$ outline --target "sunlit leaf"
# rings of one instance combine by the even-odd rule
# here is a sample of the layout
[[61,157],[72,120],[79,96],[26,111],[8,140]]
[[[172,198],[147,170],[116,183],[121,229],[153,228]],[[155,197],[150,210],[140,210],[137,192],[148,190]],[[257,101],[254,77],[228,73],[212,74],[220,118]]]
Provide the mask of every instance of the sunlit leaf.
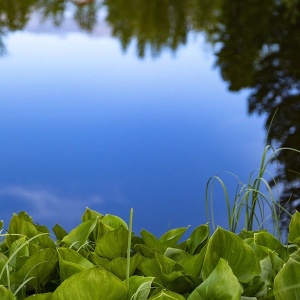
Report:
[[284,262],[281,258],[280,259],[276,253],[269,251],[269,253],[267,257],[260,261],[261,268],[262,272],[261,276],[267,285],[268,284],[272,285],[274,281],[274,279],[276,275],[282,268],[284,264]]
[[190,254],[195,254],[195,252],[199,253],[202,247],[199,247],[201,244],[205,242],[208,238],[209,232],[209,228],[208,224],[204,224],[204,225],[199,226],[193,230],[189,239],[187,242],[187,252],[192,253]]
[[129,286],[128,299],[133,300],[146,300],[148,297],[154,277],[153,277],[131,276],[129,280]]
[[60,276],[61,281],[63,281],[75,274],[84,270],[94,267],[94,264],[80,255],[78,252],[69,248],[59,248],[58,251],[59,256]]
[[260,267],[259,262],[253,250],[245,241],[235,234],[219,227],[218,228],[209,240],[203,266],[202,273],[204,279],[208,278],[208,277],[218,264],[220,258],[225,259],[228,263],[234,274],[240,281],[246,283],[252,280],[253,277],[260,275],[261,271]]
[[20,261],[20,257],[29,257],[29,246],[27,241],[28,241],[27,237],[22,237],[12,243],[10,249],[9,248],[10,266],[13,267],[15,269],[19,269],[21,266]]
[[185,251],[179,249],[173,248],[167,248],[167,249],[164,254],[167,257],[175,261],[177,261],[182,260],[187,258],[192,257],[192,255]]
[[238,280],[225,260],[221,258],[218,263],[216,267],[202,284],[194,290],[188,298],[188,300],[208,300],[212,299],[217,300],[240,300],[243,289]]
[[25,298],[24,300],[52,300],[52,293],[45,293],[43,294],[35,294],[31,296]]
[[119,257],[126,257],[128,241],[128,237],[129,231],[121,225],[119,228],[113,231],[108,232],[103,236],[99,239],[97,241],[95,252],[100,256],[109,259],[113,259]]
[[119,217],[114,215],[106,214],[101,220],[101,222],[115,229],[117,229],[121,226],[128,230],[128,226],[126,222],[122,219]]
[[7,285],[8,281],[7,273],[5,269],[2,268],[11,269],[9,265],[7,263],[8,259],[9,258],[4,255],[5,254],[0,253],[0,270],[4,270],[3,271],[2,275],[0,279],[0,284],[3,285]]
[[51,300],[93,300],[97,299],[114,300],[122,300],[127,299],[127,293],[126,284],[114,275],[107,271],[99,267],[94,267],[94,268],[83,271],[74,275],[63,282],[54,292]]
[[87,242],[88,238],[92,231],[95,227],[97,222],[97,219],[93,219],[91,220],[85,221],[75,228],[66,236],[62,239],[62,242],[75,249],[78,249]]
[[10,221],[8,232],[11,234],[6,237],[6,243],[9,249],[11,247],[12,243],[20,238],[25,236],[30,238],[36,236],[38,232],[34,225],[30,222],[26,221],[22,218],[15,214],[14,214]]
[[101,220],[104,216],[100,213],[96,211],[92,210],[87,207],[81,218],[82,222],[84,222],[88,220],[96,219],[97,217]]
[[276,300],[295,300],[299,299],[300,291],[300,263],[290,258],[284,266],[279,272],[275,278],[274,283],[274,293]]
[[[126,278],[127,258],[118,257],[109,262],[105,268],[106,269],[115,275],[122,280]],[[136,254],[130,258],[129,276],[133,275],[138,266],[143,260],[144,258],[138,253]]]
[[2,285],[0,285],[0,299],[3,300],[1,299],[6,300],[16,300],[16,298],[12,292],[7,289]]
[[18,272],[13,274],[11,278],[12,283],[22,284],[22,282],[31,277],[34,278],[30,281],[30,285],[35,287],[35,289],[39,289],[39,285],[45,285],[49,279],[51,274],[55,271],[57,262],[58,261],[57,254],[55,250],[50,248],[46,248],[39,251],[30,256],[26,261]]
[[180,294],[165,290],[163,290],[158,294],[154,296],[149,298],[149,300],[185,300],[185,298],[181,295]]
[[296,213],[292,216],[291,221],[289,227],[288,242],[296,244],[300,246],[300,214],[297,210]]
[[56,224],[52,229],[55,235],[57,240],[60,241],[66,236],[68,235],[67,231],[60,226],[61,225]]
[[145,230],[142,230],[141,232],[141,236],[145,245],[149,248],[159,252],[162,253],[164,253],[167,248],[168,247],[163,246],[163,245],[159,239],[157,238],[151,233]]
[[166,247],[174,247],[181,238],[186,231],[188,230],[189,226],[185,227],[173,229],[172,229],[163,234],[159,239],[162,244]]
[[267,232],[259,232],[254,234],[254,242],[258,245],[266,247],[271,250],[276,252],[279,256],[281,258],[285,260],[288,256],[287,249],[271,234]]
[[200,276],[204,260],[206,250],[207,249],[203,248],[200,253],[194,255],[190,257],[183,259],[177,262],[184,268],[185,273],[196,277]]

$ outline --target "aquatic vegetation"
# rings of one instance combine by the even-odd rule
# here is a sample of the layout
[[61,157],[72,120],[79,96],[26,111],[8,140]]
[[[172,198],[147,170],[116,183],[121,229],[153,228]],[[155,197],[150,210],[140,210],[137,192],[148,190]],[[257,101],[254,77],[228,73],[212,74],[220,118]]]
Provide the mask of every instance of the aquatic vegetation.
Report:
[[[265,148],[261,159],[261,163],[257,173],[253,172],[250,175],[247,183],[242,183],[236,175],[230,173],[238,182],[235,194],[232,201],[226,185],[220,176],[214,176],[209,179],[206,188],[206,209],[207,219],[211,224],[214,230],[216,229],[215,222],[213,202],[214,202],[213,191],[216,183],[219,183],[224,193],[227,211],[227,219],[229,230],[235,232],[244,228],[250,231],[257,229],[259,230],[271,228],[271,232],[281,239],[280,224],[281,218],[281,214],[286,214],[291,218],[291,213],[279,202],[280,198],[278,188],[279,184],[267,168],[271,162],[275,162],[277,154],[283,151],[292,151],[299,155],[300,151],[292,148],[286,148],[274,149],[269,144]],[[266,173],[270,179],[266,179]]]
[[142,230],[139,237],[132,232],[132,211],[131,209],[129,226],[118,216],[101,214],[88,208],[83,213],[81,223],[68,233],[58,225],[53,227],[54,239],[46,227],[38,225],[24,212],[13,215],[6,233],[0,234],[3,238],[0,249],[0,299],[74,300],[89,299],[125,300],[164,299],[277,299],[298,299],[300,295],[299,273],[300,261],[300,213],[294,214],[291,221],[287,245],[283,244],[270,233],[264,230],[252,231],[244,229],[238,234],[219,227],[210,235],[208,224],[203,224],[192,230],[187,239],[181,240],[190,227],[176,228],[168,231],[158,238],[146,230]]

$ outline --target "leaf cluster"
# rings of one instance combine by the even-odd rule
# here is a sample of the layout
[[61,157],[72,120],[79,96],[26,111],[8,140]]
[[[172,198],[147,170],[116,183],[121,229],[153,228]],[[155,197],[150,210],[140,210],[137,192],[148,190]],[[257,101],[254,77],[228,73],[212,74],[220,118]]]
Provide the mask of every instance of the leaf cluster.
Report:
[[131,232],[132,218],[129,228],[124,220],[114,215],[103,215],[87,208],[82,217],[82,223],[68,233],[57,224],[53,229],[56,240],[52,239],[48,228],[36,224],[25,212],[13,215],[6,234],[0,234],[3,238],[0,250],[0,299],[16,300],[23,299],[32,300],[105,299],[109,300],[184,299],[192,300],[217,299],[298,299],[300,295],[300,213],[296,213],[292,218],[287,246],[283,244],[267,231],[250,231],[244,230],[237,234],[218,227],[210,236],[208,223],[194,229],[187,239],[181,241],[189,227],[171,229],[158,238],[146,230],[140,231],[140,236],[136,236]]

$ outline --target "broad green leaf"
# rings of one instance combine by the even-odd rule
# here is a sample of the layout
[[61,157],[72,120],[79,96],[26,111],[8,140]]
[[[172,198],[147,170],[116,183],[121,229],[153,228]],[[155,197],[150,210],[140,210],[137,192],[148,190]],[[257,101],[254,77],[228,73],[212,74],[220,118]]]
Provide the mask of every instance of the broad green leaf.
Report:
[[75,228],[66,236],[62,239],[62,242],[73,248],[78,249],[88,241],[88,238],[91,233],[95,227],[97,222],[97,219],[93,219],[91,220],[85,221]]
[[157,253],[156,255],[156,259],[158,262],[160,266],[162,273],[167,275],[172,273],[175,271],[183,271],[183,270],[182,266],[175,261],[161,254]]
[[12,274],[11,279],[12,283],[22,284],[25,281],[31,277],[34,279],[30,280],[30,285],[37,289],[38,289],[40,284],[44,286],[49,280],[50,276],[56,269],[56,265],[58,260],[57,257],[57,252],[53,249],[47,248],[39,251],[30,256],[21,268],[17,273]]
[[63,238],[68,235],[67,231],[59,225],[57,223],[52,229],[55,235],[57,240],[60,241],[62,241]]
[[[148,248],[150,250],[149,254],[156,252],[163,253],[166,251],[167,247],[166,247],[162,244],[160,240],[147,230],[143,229],[141,232],[141,235],[144,243],[145,244],[140,246],[143,250],[143,252],[145,248]],[[136,245],[136,248],[139,249],[138,245]]]
[[16,298],[12,292],[4,287],[3,285],[0,285],[0,299],[3,300],[1,299],[6,300],[16,300]]
[[101,268],[108,269],[108,266],[110,262],[108,259],[102,258],[95,253],[96,252],[91,252],[88,257],[89,261],[90,261],[96,266],[103,267]]
[[157,251],[158,250],[152,249],[154,248],[149,248],[147,245],[143,244],[138,244],[134,246],[134,250],[142,255],[147,258],[154,258]]
[[156,256],[156,260],[159,264],[161,272],[161,277],[165,287],[168,289],[182,294],[182,293],[190,291],[193,286],[193,284],[189,279],[189,278],[185,276],[183,267],[181,265],[174,261],[168,258],[161,254],[157,253]]
[[90,268],[94,267],[93,263],[86,259],[82,256],[76,251],[72,249],[68,248],[60,248],[58,249],[59,259],[62,260],[69,262],[72,262],[80,265],[86,268]]
[[68,248],[59,248],[58,251],[59,256],[60,276],[61,281],[63,281],[75,274],[84,270],[94,267],[94,264],[80,255],[79,253],[72,249]]
[[19,262],[20,261],[20,257],[29,257],[29,248],[28,241],[27,237],[22,237],[12,243],[10,249],[9,248],[10,266],[11,266],[15,269],[19,269],[21,266]]
[[[127,258],[123,258],[119,257],[110,261],[107,259],[99,257],[95,252],[91,252],[88,258],[94,265],[99,266],[107,270],[112,273],[118,277],[122,280],[126,279]],[[139,253],[136,253],[135,255],[130,258],[130,262],[129,275],[131,276],[135,271],[139,265],[144,259]]]
[[140,264],[138,267],[138,271],[139,269],[145,277],[155,277],[155,282],[156,282],[162,285],[165,283],[163,283],[162,272],[160,266],[157,260],[155,259],[149,258],[145,258]]
[[170,290],[181,293],[187,292],[192,290],[195,286],[195,282],[199,283],[199,280],[188,276],[189,275],[184,274],[184,270],[182,266],[174,261],[158,253],[157,253],[155,259],[146,258],[139,264],[138,268],[144,276],[151,277],[155,277],[155,282],[164,286]]
[[47,227],[42,225],[36,224],[33,225],[36,227],[37,231],[42,233],[46,233],[50,234],[50,232]]
[[[7,275],[7,269],[9,270],[11,269],[7,263],[8,259],[4,254],[0,253],[0,270],[3,270],[2,275],[0,279],[0,285],[7,285],[7,278],[8,280]],[[3,269],[4,268],[6,269]]]
[[209,232],[209,228],[208,224],[203,224],[205,225],[201,225],[194,229],[190,237],[187,242],[187,252],[192,253],[190,254],[195,254],[195,252],[199,253],[202,247],[200,245],[205,242],[208,238]]
[[194,255],[190,257],[183,259],[177,262],[184,268],[185,273],[196,277],[199,277],[202,269],[203,264],[206,251],[206,250],[207,249],[203,248],[200,253]]
[[52,300],[52,294],[54,293],[46,293],[42,294],[35,294],[31,296],[25,298],[24,300]]
[[122,300],[127,299],[127,291],[126,284],[118,278],[106,270],[99,267],[94,267],[94,268],[83,271],[74,275],[63,282],[55,291],[52,296],[51,300],[94,300],[98,299],[113,300]]
[[300,293],[300,263],[290,258],[284,266],[279,272],[275,278],[274,283],[274,293],[276,300],[295,300],[299,299]]
[[206,254],[204,260],[202,272],[203,279],[206,279],[216,267],[218,263],[220,258],[226,259],[234,274],[239,280],[241,282],[246,283],[252,280],[253,277],[260,275],[261,271],[259,263],[254,251],[245,241],[235,234],[219,227],[211,237],[208,242]]
[[254,242],[258,245],[266,247],[273,251],[276,251],[280,258],[281,258],[284,260],[288,258],[288,256],[287,249],[271,234],[267,232],[259,232],[254,234]]
[[30,222],[29,221],[25,221],[24,218],[21,217],[13,213],[13,217],[12,217],[9,225],[8,232],[11,234],[6,236],[6,243],[9,249],[11,247],[12,243],[20,238],[25,236],[29,238],[34,237],[38,232],[34,225]]
[[187,231],[190,226],[185,227],[173,229],[172,229],[163,234],[159,239],[162,244],[166,247],[175,247],[177,243],[181,238],[186,231]]
[[82,222],[84,222],[88,220],[96,219],[97,217],[101,220],[104,216],[98,212],[90,209],[87,207],[84,213],[81,218]]
[[104,236],[107,232],[113,231],[116,229],[112,227],[103,223],[99,218],[97,222],[97,223],[89,238],[95,243],[97,242],[97,240]]
[[276,275],[282,268],[284,264],[284,261],[274,252],[269,251],[269,253],[267,257],[260,261],[261,268],[262,272],[261,276],[265,283],[269,285],[273,285],[274,279]]
[[103,236],[99,239],[97,241],[95,252],[100,256],[109,259],[113,259],[119,257],[126,257],[128,242],[128,237],[129,231],[122,226],[119,227],[119,228],[113,231],[108,232]]
[[296,213],[292,216],[291,221],[289,225],[289,229],[288,240],[289,243],[293,243],[299,245],[300,245],[300,214],[297,210]]
[[254,238],[254,234],[256,233],[263,232],[267,232],[267,230],[252,231],[244,229],[242,229],[242,231],[237,235],[240,236],[243,240],[250,239]]
[[[108,265],[104,268],[106,269],[115,275],[122,280],[125,280],[126,276],[127,260],[127,258],[117,257],[108,263]],[[132,276],[135,271],[140,263],[142,262],[144,258],[138,253],[136,254],[130,258],[129,276]]]
[[177,261],[182,260],[187,258],[192,257],[192,255],[185,251],[179,249],[173,248],[167,248],[167,249],[164,254],[167,257],[175,261]]
[[[247,284],[243,284],[243,290],[244,288],[243,295],[245,297],[250,297],[251,300],[252,298],[252,296],[255,295],[259,297],[260,299],[264,299],[275,300],[273,296],[269,298],[265,296],[271,296],[272,290],[270,287],[271,286],[267,286],[265,281],[263,280],[261,276],[255,276],[252,281]],[[244,297],[240,298],[243,299],[243,298]]]
[[247,238],[243,240],[247,243],[247,244],[251,246],[255,253],[257,258],[259,261],[262,260],[267,257],[270,250],[270,249],[264,246],[259,245],[254,242],[254,238]]
[[238,280],[225,260],[221,258],[218,263],[215,269],[211,273],[207,279],[198,287],[194,290],[188,298],[188,300],[208,300],[212,299],[217,300],[240,300],[243,289]]
[[32,222],[31,218],[24,212],[17,214],[19,215],[14,214],[10,222],[8,231],[10,234],[6,236],[6,244],[9,249],[13,242],[17,240],[22,237],[26,236],[28,238],[37,237],[31,242],[37,245],[37,250],[44,248],[56,248],[54,241],[51,239],[47,229],[47,233],[40,234],[41,232],[37,230],[36,226]]
[[154,279],[154,277],[133,276],[129,278],[129,286],[128,299],[133,300],[145,300],[147,299],[150,292],[152,283]]
[[119,217],[114,215],[106,214],[101,220],[101,222],[115,229],[117,229],[121,226],[128,230],[128,226],[124,220]]
[[154,250],[160,253],[164,253],[167,248],[168,247],[163,246],[163,245],[160,240],[156,238],[153,234],[145,230],[142,230],[141,232],[141,236],[145,245],[149,248]]
[[149,298],[149,300],[185,300],[185,298],[181,295],[170,291],[164,290],[158,294],[154,296]]
[[294,251],[294,252],[290,254],[290,258],[292,258],[296,261],[300,263],[300,249],[296,251]]

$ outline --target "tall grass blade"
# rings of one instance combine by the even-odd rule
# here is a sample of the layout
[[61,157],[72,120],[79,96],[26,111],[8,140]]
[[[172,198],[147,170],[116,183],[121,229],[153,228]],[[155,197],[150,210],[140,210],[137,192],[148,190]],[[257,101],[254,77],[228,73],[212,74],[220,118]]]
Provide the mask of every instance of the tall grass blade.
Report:
[[131,248],[131,242],[132,232],[133,214],[133,208],[131,208],[130,211],[129,228],[128,236],[127,251],[127,256],[126,273],[126,284],[128,290],[129,288],[129,284],[130,270],[130,266]]

